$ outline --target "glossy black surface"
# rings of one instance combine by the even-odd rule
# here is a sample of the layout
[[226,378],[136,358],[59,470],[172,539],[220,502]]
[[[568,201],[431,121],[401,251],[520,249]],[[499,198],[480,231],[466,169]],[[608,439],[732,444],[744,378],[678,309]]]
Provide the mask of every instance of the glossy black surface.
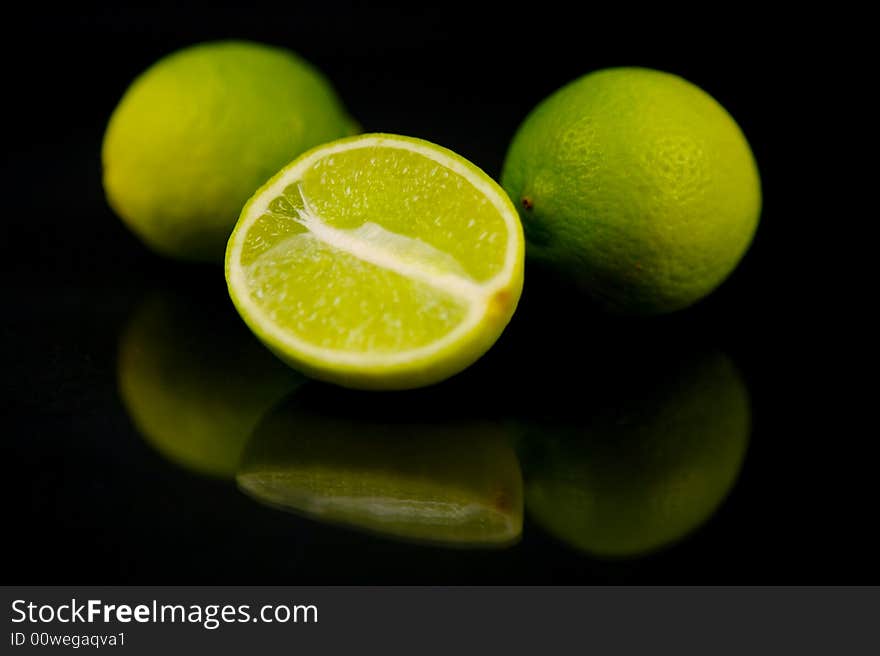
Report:
[[[6,580],[18,583],[777,583],[878,582],[870,529],[877,516],[864,453],[869,431],[852,423],[850,409],[858,405],[836,347],[847,316],[828,293],[812,284],[816,261],[807,243],[813,223],[789,155],[797,133],[779,102],[793,82],[779,68],[791,49],[776,30],[757,20],[748,30],[747,49],[739,25],[710,30],[646,20],[625,30],[608,15],[586,29],[552,10],[533,18],[410,8],[399,12],[330,5],[262,13],[254,9],[121,10],[24,18],[5,45],[39,44],[40,52],[13,67],[7,87],[15,91],[4,161],[3,354]],[[221,268],[178,265],[150,255],[123,227],[102,200],[99,149],[105,121],[130,79],[163,54],[191,42],[232,35],[291,46],[324,70],[365,129],[415,135],[452,148],[497,176],[510,135],[531,107],[553,89],[588,70],[618,63],[670,69],[703,86],[727,107],[748,135],[761,169],[766,205],[754,246],[734,275],[709,299],[675,316],[641,321],[598,317],[576,296],[529,267],[521,308],[497,346],[472,369],[432,389],[379,397],[289,380],[240,323],[227,299]],[[290,469],[309,463],[353,482],[391,478],[440,482],[426,501],[462,487],[505,514],[524,516],[521,535],[488,548],[453,546],[448,539],[411,542],[349,514],[346,522],[371,529],[366,532],[317,520],[321,489],[307,497],[311,517],[278,510],[240,492],[234,480],[239,453],[262,453],[251,441],[250,432],[291,432],[290,443],[247,461],[255,468],[273,458]],[[505,469],[460,467],[407,451],[406,440],[425,440],[425,453],[435,452],[444,431],[491,441],[483,457]],[[184,407],[171,410],[144,390],[143,380],[165,380]],[[366,422],[383,435],[388,462],[365,449],[357,426]],[[186,444],[186,439],[220,430],[232,443],[221,453]],[[191,421],[176,447],[151,437],[184,420]],[[695,510],[656,503],[671,489],[700,502]],[[308,444],[324,430],[341,446],[330,454]],[[597,546],[592,535],[617,532],[629,547]],[[680,513],[655,527],[656,512]]]

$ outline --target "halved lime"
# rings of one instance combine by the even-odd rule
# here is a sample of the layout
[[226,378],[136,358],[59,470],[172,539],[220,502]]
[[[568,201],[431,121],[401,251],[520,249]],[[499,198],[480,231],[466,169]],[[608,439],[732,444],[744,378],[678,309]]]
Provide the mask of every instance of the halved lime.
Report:
[[310,150],[274,176],[246,204],[227,247],[226,275],[231,297],[246,323],[267,346],[296,368],[316,378],[350,387],[381,389],[411,388],[434,383],[467,368],[496,341],[514,312],[522,288],[524,241],[516,210],[502,189],[479,168],[451,151],[420,139],[373,133],[338,141]]

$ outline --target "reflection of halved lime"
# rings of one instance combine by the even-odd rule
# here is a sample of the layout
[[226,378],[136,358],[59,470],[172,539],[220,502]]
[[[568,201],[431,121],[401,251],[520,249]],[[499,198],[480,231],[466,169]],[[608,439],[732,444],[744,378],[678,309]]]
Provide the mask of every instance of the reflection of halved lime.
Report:
[[226,272],[230,293],[243,318],[260,338],[295,367],[315,377],[346,386],[370,388],[409,388],[433,383],[466,368],[494,343],[513,314],[522,286],[524,244],[517,212],[499,186],[477,167],[452,152],[424,141],[391,135],[366,135],[323,145],[303,155],[271,179],[246,205],[227,247]]
[[574,408],[559,411],[558,415],[569,414],[564,420],[548,419],[533,430],[525,443],[526,501],[529,514],[537,523],[562,540],[583,551],[603,557],[631,557],[649,552],[677,541],[707,520],[719,507],[736,480],[744,458],[750,430],[749,398],[743,381],[728,358],[715,352],[684,361],[671,360],[666,363],[678,368],[660,373],[651,367],[629,370],[630,385],[602,399],[596,412]]
[[183,294],[157,293],[148,297],[137,309],[121,339],[118,364],[119,392],[132,420],[145,439],[167,458],[197,472],[222,477],[232,477],[238,465],[241,452],[254,426],[265,411],[303,380],[264,349],[240,323],[228,301],[215,304],[203,292],[196,301]]
[[316,399],[307,388],[261,421],[246,449],[237,481],[242,490],[261,502],[325,521],[401,538],[453,545],[489,546],[509,544],[520,535],[522,524],[522,483],[517,457],[503,429],[488,421],[456,421],[399,419],[400,410],[390,401],[385,412],[345,412],[346,398]]

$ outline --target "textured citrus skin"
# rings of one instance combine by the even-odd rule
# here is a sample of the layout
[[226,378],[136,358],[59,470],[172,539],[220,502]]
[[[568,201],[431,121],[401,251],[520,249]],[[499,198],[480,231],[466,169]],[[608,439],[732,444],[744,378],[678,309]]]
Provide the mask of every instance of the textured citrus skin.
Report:
[[760,182],[756,164],[746,139],[732,117],[709,95],[684,79],[664,72],[639,68],[617,68],[598,71],[579,78],[548,97],[527,117],[512,141],[503,169],[502,184],[518,207],[524,226],[529,257],[545,263],[580,286],[608,309],[628,313],[651,314],[673,311],[690,305],[711,292],[732,272],[749,246],[758,223],[761,207]]
[[129,228],[156,252],[176,258],[201,261],[222,261],[226,242],[243,204],[253,192],[282,166],[312,146],[353,133],[353,124],[327,80],[305,61],[289,51],[254,43],[230,41],[200,44],[166,56],[134,81],[111,117],[103,142],[104,186],[109,203]]

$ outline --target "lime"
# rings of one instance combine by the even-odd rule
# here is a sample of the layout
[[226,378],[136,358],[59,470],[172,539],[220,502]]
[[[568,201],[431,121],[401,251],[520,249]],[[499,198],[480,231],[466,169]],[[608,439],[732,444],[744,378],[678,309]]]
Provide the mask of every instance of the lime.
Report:
[[303,379],[275,358],[242,326],[228,302],[216,303],[210,294],[193,295],[162,290],[152,293],[137,307],[121,338],[118,360],[118,382],[120,396],[135,426],[147,442],[168,459],[190,470],[217,477],[230,478],[235,475],[243,448],[263,413],[296,387]]
[[642,68],[614,68],[591,73],[565,86],[538,105],[520,127],[511,144],[502,173],[503,186],[518,205],[528,243],[528,256],[576,283],[607,308],[619,312],[649,314],[670,312],[690,305],[711,292],[733,271],[749,246],[758,222],[761,206],[760,179],[747,140],[731,116],[707,93],[676,75]]
[[435,383],[469,366],[495,342],[513,314],[522,289],[524,241],[516,210],[501,188],[477,167],[450,151],[419,139],[374,133],[319,146],[284,168],[254,195],[243,210],[227,247],[226,276],[231,296],[242,317],[261,340],[293,366],[314,377],[345,386],[368,388],[409,388]]
[[260,421],[244,453],[237,481],[240,488],[258,501],[319,520],[386,536],[453,546],[505,546],[518,538],[522,530],[522,480],[517,456],[504,428],[488,420],[473,420],[462,417],[414,416],[411,399],[383,398],[354,399],[333,388],[309,384]]
[[746,453],[750,429],[750,407],[745,383],[729,358],[722,353],[710,351],[672,358],[646,367],[632,367],[595,400],[593,411],[584,409],[589,403],[570,408],[546,407],[548,417],[531,428],[524,441],[523,458],[526,480],[526,507],[531,518],[549,532],[575,548],[596,556],[613,558],[636,557],[673,544],[705,523],[723,502],[738,477]]
[[221,261],[227,240],[242,206],[254,190],[285,164],[308,148],[352,133],[352,124],[327,80],[309,64],[288,50],[247,42],[231,41],[200,44],[179,51],[160,60],[132,83],[112,115],[105,134],[102,153],[104,184],[108,202],[128,227],[150,247],[163,255],[190,260]]

